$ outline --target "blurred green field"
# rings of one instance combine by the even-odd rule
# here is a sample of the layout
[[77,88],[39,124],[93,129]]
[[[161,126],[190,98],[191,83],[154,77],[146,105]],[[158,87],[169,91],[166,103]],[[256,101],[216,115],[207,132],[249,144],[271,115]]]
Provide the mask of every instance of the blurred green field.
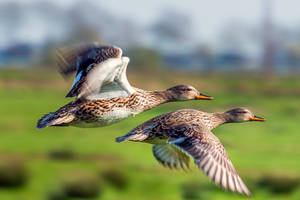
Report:
[[[99,190],[99,195],[89,199],[122,200],[144,200],[157,199],[161,200],[200,199],[240,199],[241,196],[224,191],[216,186],[194,166],[191,171],[186,172],[167,169],[159,165],[152,155],[151,146],[146,144],[125,142],[120,144],[114,143],[114,138],[123,134],[145,121],[162,113],[182,108],[193,108],[209,112],[224,111],[228,109],[240,106],[248,108],[256,114],[267,119],[266,123],[255,123],[229,124],[217,128],[213,131],[221,140],[228,152],[235,167],[253,194],[253,199],[300,199],[300,135],[299,131],[300,111],[300,81],[299,77],[264,78],[256,76],[238,75],[210,75],[182,73],[152,72],[152,74],[131,72],[128,77],[132,85],[147,89],[165,89],[179,83],[185,83],[193,85],[202,92],[215,97],[215,101],[192,101],[166,104],[109,127],[86,129],[70,127],[53,127],[40,130],[35,129],[37,120],[44,114],[55,110],[71,100],[64,97],[68,90],[72,80],[65,81],[55,72],[45,69],[35,69],[25,70],[15,69],[7,70],[1,69],[0,77],[0,165],[17,160],[26,172],[25,182],[19,186],[8,186],[1,184],[1,170],[0,174],[0,199],[18,200],[67,199],[59,195],[69,180],[78,177],[96,182],[96,186]],[[105,171],[111,171],[114,180],[124,176],[120,188],[104,175]]]

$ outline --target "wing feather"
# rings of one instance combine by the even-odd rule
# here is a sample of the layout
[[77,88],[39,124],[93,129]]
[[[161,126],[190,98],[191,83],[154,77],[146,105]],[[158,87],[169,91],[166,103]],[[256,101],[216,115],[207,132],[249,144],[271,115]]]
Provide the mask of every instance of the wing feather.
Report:
[[158,145],[153,145],[152,150],[154,156],[161,165],[167,166],[170,168],[176,168],[181,167],[182,169],[189,168],[189,156],[188,156],[179,149],[175,147],[171,144],[156,144]]
[[95,43],[93,44],[83,44],[59,49],[57,59],[61,74],[65,77],[69,76],[71,73],[76,71],[74,82],[66,97],[72,97],[77,96],[77,98],[83,97],[90,99],[101,99],[117,97],[125,97],[130,95],[136,91],[130,86],[126,76],[126,70],[129,60],[128,58],[122,56],[122,51],[120,48],[113,46],[103,46]]
[[112,46],[108,46],[102,45],[98,43],[94,43],[90,44],[79,44],[67,47],[59,48],[57,51],[57,57],[56,55],[57,62],[60,68],[60,71],[63,76],[69,76],[72,72],[77,72],[77,75],[81,71],[87,68],[90,64],[94,63],[96,64],[102,62],[108,58],[112,58],[121,57],[122,53],[122,49]]
[[175,143],[176,147],[188,153],[194,160],[200,169],[202,169],[205,174],[218,185],[222,187],[227,190],[230,189],[231,191],[243,194],[248,196],[252,195],[237,173],[232,164],[226,151],[218,139],[211,133],[209,133],[206,139],[204,136],[203,138],[191,137],[186,138],[182,143]]

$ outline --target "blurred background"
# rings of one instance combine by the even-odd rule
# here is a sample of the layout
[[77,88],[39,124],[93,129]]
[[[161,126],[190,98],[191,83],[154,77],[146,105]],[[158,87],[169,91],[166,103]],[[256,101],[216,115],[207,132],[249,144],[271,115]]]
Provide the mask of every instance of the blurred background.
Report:
[[[151,146],[146,144],[130,143],[115,144],[114,138],[124,134],[141,123],[160,114],[182,108],[193,108],[208,112],[219,112],[239,106],[248,108],[259,116],[267,118],[267,123],[249,123],[225,125],[214,130],[226,148],[237,170],[253,194],[253,199],[300,199],[300,140],[298,123],[300,119],[300,79],[300,3],[296,0],[247,0],[207,1],[155,0],[149,1],[127,0],[94,1],[72,0],[58,1],[26,0],[0,0],[0,199],[25,200],[93,199],[120,200],[148,199],[173,200],[216,199],[240,199],[241,196],[224,191],[217,187],[194,166],[187,172],[165,169],[157,163],[152,155]],[[58,47],[79,43],[95,41],[115,45],[121,47],[125,55],[131,59],[128,69],[128,78],[132,85],[149,90],[162,90],[177,84],[191,84],[204,93],[215,97],[215,101],[192,101],[166,104],[109,127],[86,129],[70,127],[50,128],[39,130],[35,128],[37,120],[44,114],[53,111],[72,100],[64,98],[73,80],[64,80],[56,70],[55,53]]]

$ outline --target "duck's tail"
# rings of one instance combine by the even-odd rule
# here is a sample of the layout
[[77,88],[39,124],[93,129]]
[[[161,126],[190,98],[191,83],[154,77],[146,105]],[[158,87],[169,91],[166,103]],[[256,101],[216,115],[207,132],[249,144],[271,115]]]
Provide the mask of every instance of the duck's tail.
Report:
[[37,126],[35,126],[39,129],[51,126],[65,126],[67,125],[74,120],[75,116],[73,114],[67,113],[50,112],[50,113],[45,115],[37,122]]
[[142,141],[146,139],[147,137],[148,139],[148,136],[144,134],[138,134],[131,132],[128,133],[122,136],[116,138],[115,141],[118,143],[125,141]]

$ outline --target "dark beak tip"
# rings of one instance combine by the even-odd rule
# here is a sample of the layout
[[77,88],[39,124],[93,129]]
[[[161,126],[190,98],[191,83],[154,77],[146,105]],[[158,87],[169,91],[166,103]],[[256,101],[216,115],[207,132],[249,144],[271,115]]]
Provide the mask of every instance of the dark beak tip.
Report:
[[204,97],[201,99],[208,100],[213,100],[214,98],[214,97],[207,95],[206,95],[202,93],[197,94],[202,97]]
[[264,122],[267,120],[265,118],[259,117],[255,115],[254,116],[257,120],[255,121],[259,121]]

